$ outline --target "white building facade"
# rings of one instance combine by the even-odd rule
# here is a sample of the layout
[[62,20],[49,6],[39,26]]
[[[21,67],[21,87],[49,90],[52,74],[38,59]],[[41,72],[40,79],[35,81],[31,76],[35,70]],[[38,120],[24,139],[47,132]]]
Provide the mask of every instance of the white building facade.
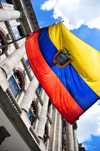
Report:
[[[25,44],[26,38],[25,38],[13,43],[3,48],[0,48],[0,151],[85,151],[85,148],[81,146],[83,145],[78,143],[77,136],[77,125],[76,121],[72,126],[66,122],[55,108],[47,95],[39,83],[31,69],[28,61],[25,49]],[[24,36],[35,31],[40,28],[39,27],[32,5],[30,0],[0,0],[0,47],[6,44]]]

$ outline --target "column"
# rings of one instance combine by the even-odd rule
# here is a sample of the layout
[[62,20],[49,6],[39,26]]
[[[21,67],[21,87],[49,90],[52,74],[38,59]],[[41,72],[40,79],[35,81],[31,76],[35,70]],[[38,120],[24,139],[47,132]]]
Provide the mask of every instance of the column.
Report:
[[74,145],[73,136],[73,132],[72,125],[70,125],[67,121],[66,124],[66,151],[74,151]]
[[73,129],[74,141],[74,150],[77,151],[78,151],[78,146],[77,133],[77,129],[78,127],[76,121],[73,125]]
[[[12,39],[12,40],[16,40],[16,38],[14,34],[11,26],[9,22],[7,21],[5,21],[5,24],[9,32]],[[27,66],[26,62],[24,58],[22,58],[21,61],[23,65],[23,66],[25,69],[30,81],[32,80],[32,76]],[[18,42],[15,42],[13,43],[16,49],[19,49],[19,45]]]
[[44,101],[44,104],[42,108],[39,121],[37,129],[37,135],[41,138],[43,139],[43,137],[45,125],[47,119],[46,115],[47,117],[47,113],[48,103],[49,99],[46,93],[45,93],[43,101]]
[[8,10],[0,9],[0,22],[9,21],[10,20],[17,19],[21,17],[21,13],[19,11],[15,10],[9,10],[11,11]]
[[52,111],[53,105],[51,103],[50,108],[49,117],[52,118]]
[[[43,105],[42,106],[39,100],[38,103],[38,118],[36,122],[35,129],[35,133],[37,130],[38,125],[41,112],[42,107]],[[43,100],[45,93],[45,92],[42,87],[42,92],[40,92],[41,94],[41,100]],[[38,98],[37,97],[37,99],[38,99]],[[43,102],[43,104],[44,104],[44,103]]]
[[0,63],[0,68],[4,70],[6,74],[6,76],[10,74],[10,73],[16,66],[23,57],[25,53],[25,45],[21,46],[17,51],[15,51],[10,55],[8,56],[10,57],[8,57],[2,61],[1,65]]
[[58,151],[61,151],[62,149],[62,142],[63,144],[62,139],[62,125],[61,121],[62,123],[61,118],[61,114],[60,113],[58,114],[59,118],[59,130],[58,139],[59,137],[58,142]]
[[52,149],[52,151],[54,151],[55,147],[56,134],[56,128],[57,116],[57,112],[58,112],[56,108],[54,108],[54,116],[53,114],[54,118],[54,124],[53,133],[54,131],[53,136]]
[[29,70],[25,60],[26,59],[22,58],[21,61],[23,65],[23,66],[25,69],[30,81],[32,81],[32,77],[33,78]]
[[47,111],[48,103],[49,99],[46,93],[44,95],[44,100],[43,98],[44,103],[42,108],[41,111],[40,117],[38,122],[37,131],[37,135],[39,136],[40,140],[40,147],[42,151],[45,151],[45,146],[43,141],[43,137],[45,125],[47,119],[46,115],[47,117]]
[[32,81],[30,83],[26,92],[22,101],[20,105],[22,109],[24,109],[28,114],[29,109],[33,99],[34,98],[36,94],[35,95],[35,91],[38,85],[38,80],[34,77]]
[[[48,122],[48,130],[49,134],[48,132],[49,139],[47,141],[47,148],[46,148],[48,151],[50,140],[50,136],[51,130],[50,132],[51,128],[51,125],[49,121]],[[49,115],[50,119],[52,119],[52,105],[51,103]],[[52,123],[52,120],[51,121]]]

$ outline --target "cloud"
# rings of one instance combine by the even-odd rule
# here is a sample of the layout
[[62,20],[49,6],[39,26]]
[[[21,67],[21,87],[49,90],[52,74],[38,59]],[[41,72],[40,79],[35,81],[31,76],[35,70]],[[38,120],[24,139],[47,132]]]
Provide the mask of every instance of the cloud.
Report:
[[[85,25],[86,25],[90,28],[95,28],[100,29],[100,0],[47,0],[42,6],[41,4],[41,9],[45,11],[50,11],[51,9],[53,10],[53,14],[51,15],[55,18],[54,19],[62,18],[63,22],[68,29],[70,30],[79,28],[82,24]],[[82,115],[78,121],[78,127],[77,131],[78,137],[79,142],[83,142],[87,140],[90,140],[91,142],[91,135],[98,136],[100,136],[100,105],[98,105],[98,103],[96,103]],[[89,31],[86,31],[87,35],[88,37]],[[84,35],[83,35],[80,33],[83,38],[84,39],[85,39]],[[85,28],[84,30],[86,30]],[[100,104],[100,100],[99,103]],[[88,147],[89,149],[89,146]]]
[[42,6],[41,4],[41,9],[43,10],[47,10],[48,11],[54,8],[54,7],[57,3],[57,1],[55,0],[48,0],[50,1],[46,1]]
[[41,4],[41,9],[47,11],[51,10],[52,8],[53,10],[53,14],[52,14],[55,19],[58,19],[60,16],[64,22],[65,26],[69,29],[73,29],[78,28],[83,24],[87,25],[90,28],[95,28],[100,29],[100,10],[99,12],[100,6],[100,1],[98,0],[50,0],[46,1],[42,6]]
[[83,142],[89,140],[87,141],[91,141],[91,135],[98,136],[100,136],[100,105],[97,104],[99,103],[96,103],[84,113],[77,122],[78,123],[78,127],[77,132],[79,142]]
[[85,149],[90,150],[95,150],[93,149],[97,148],[97,146],[86,145],[85,147],[84,145]]
[[45,21],[41,22],[40,21],[39,25],[45,23]]

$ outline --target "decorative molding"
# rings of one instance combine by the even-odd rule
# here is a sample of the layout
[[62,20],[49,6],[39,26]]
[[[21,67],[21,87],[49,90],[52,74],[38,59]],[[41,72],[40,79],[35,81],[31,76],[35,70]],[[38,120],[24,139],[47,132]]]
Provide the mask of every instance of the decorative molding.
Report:
[[0,126],[0,146],[2,143],[6,138],[11,136],[7,130],[4,126]]
[[76,130],[77,130],[78,126],[76,122],[73,124],[73,129]]
[[41,105],[43,106],[44,103],[38,90],[37,88],[35,92],[39,100]]
[[22,85],[21,90],[24,90],[25,88],[25,77],[21,68],[17,67],[15,69],[14,67],[14,72],[19,74],[19,75],[21,79]]
[[80,143],[78,144],[79,148],[79,151],[85,151],[85,149],[82,145],[82,143]]
[[[3,44],[3,45],[7,43],[7,38],[6,34],[2,28],[0,28],[0,37],[2,38]],[[5,48],[0,49],[0,52],[2,49],[2,53],[0,53],[1,56],[3,54],[7,51],[8,47],[7,45]],[[0,40],[1,40],[1,39],[0,38]]]
[[51,126],[52,122],[52,121],[48,113],[47,114],[47,119],[49,122]]

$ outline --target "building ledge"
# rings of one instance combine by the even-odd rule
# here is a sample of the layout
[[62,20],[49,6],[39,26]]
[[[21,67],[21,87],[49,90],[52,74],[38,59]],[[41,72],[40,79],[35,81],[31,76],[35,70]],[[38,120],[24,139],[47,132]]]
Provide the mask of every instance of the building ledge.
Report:
[[4,112],[6,116],[12,124],[18,133],[30,149],[31,150],[39,151],[42,149],[40,149],[38,144],[35,139],[29,131],[25,125],[19,114],[18,114],[13,105],[6,94],[1,87],[0,85],[0,106],[3,111]]

